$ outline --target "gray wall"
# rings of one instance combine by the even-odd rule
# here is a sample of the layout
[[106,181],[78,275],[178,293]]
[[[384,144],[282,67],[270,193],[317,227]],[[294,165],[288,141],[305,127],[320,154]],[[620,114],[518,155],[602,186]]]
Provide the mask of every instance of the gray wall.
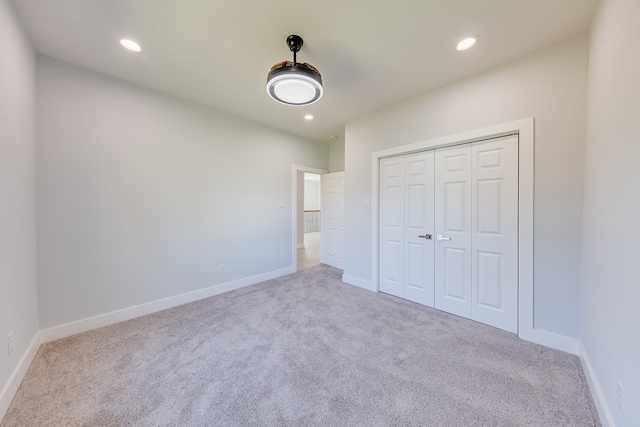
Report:
[[[620,427],[640,425],[640,311],[637,306],[640,299],[640,281],[638,271],[640,256],[640,168],[637,163],[640,157],[640,55],[636,43],[640,35],[637,19],[640,15],[640,1],[602,1],[594,19],[589,41],[589,68],[583,233],[582,268],[582,337],[585,354],[590,363],[615,425]],[[626,395],[624,413],[619,408],[617,402],[617,381],[622,383]]]
[[[38,56],[37,67],[38,113],[38,289],[40,324],[42,329],[239,279],[291,267],[292,251],[292,164],[328,169],[328,146],[114,79],[46,57]],[[218,264],[225,264],[225,273],[217,274]],[[286,208],[278,208],[278,201],[286,201]]]
[[346,127],[345,156],[346,185],[345,220],[345,274],[363,282],[371,280],[371,254],[360,249],[371,245],[371,209],[365,207],[364,201],[371,198],[371,152],[529,117],[535,117],[534,300],[534,327],[573,338],[579,338],[580,282],[580,228],[582,209],[587,61],[587,39],[583,36],[546,49],[348,123]]
[[[35,187],[36,183],[35,138],[36,103],[35,84],[36,73],[35,54],[30,42],[20,24],[11,4],[5,0],[0,0],[0,7],[0,305],[0,390],[2,390],[38,331],[36,277],[35,269],[36,257],[36,216]],[[8,334],[14,331],[14,350],[10,356],[7,350]],[[0,408],[0,419],[4,412]]]

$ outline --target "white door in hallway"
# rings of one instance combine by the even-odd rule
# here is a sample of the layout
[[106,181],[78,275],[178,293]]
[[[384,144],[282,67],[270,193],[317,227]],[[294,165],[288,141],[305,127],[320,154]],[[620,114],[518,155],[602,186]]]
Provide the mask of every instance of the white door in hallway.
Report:
[[340,269],[344,269],[344,184],[345,186],[344,172],[322,174],[321,181],[321,262]]
[[430,151],[405,156],[385,159],[380,162],[381,180],[380,211],[380,291],[433,307],[434,303],[434,287],[433,264],[434,260],[433,223],[434,177],[433,173],[434,153]]
[[518,324],[518,248],[518,136],[510,136],[504,138],[436,150],[435,165],[435,187],[436,201],[435,224],[436,243],[435,254],[435,308],[513,332],[517,332]]

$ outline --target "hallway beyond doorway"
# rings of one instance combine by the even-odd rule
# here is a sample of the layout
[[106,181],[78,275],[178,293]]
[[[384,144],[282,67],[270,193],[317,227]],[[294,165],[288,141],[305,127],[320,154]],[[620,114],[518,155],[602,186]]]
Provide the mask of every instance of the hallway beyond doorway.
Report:
[[320,232],[310,232],[304,234],[304,247],[297,249],[297,270],[301,270],[318,264],[320,263],[321,243]]

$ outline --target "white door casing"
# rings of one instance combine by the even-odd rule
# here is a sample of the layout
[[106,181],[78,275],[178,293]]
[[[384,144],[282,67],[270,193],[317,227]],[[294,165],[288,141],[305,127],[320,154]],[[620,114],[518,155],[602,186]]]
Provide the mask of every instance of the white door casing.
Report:
[[345,176],[344,172],[336,172],[322,175],[321,180],[321,201],[322,205],[321,210],[321,262],[340,269],[344,269],[344,194]]
[[[298,228],[302,226],[302,222],[298,223],[298,218],[302,219],[303,215],[303,203],[298,203],[299,199],[304,194],[299,194],[300,186],[301,184],[303,187],[304,179],[298,180],[300,173],[308,172],[318,174],[324,174],[328,171],[307,166],[293,164],[291,168],[291,181],[292,185],[291,192],[291,205],[292,255],[290,270],[292,273],[297,271]],[[286,208],[286,204],[279,200],[277,203],[278,208]]]

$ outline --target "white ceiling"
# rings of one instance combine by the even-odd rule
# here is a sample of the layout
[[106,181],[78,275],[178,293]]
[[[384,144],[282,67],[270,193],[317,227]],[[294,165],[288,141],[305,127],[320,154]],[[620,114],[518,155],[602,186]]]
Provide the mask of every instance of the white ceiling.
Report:
[[[322,0],[66,0],[14,0],[14,4],[38,52],[80,66],[219,109],[318,141],[331,142],[330,135],[344,138],[344,124],[348,121],[587,31],[597,0]],[[311,63],[322,73],[325,95],[319,102],[307,107],[284,106],[270,99],[265,91],[266,77],[271,65],[293,58],[284,40],[293,33],[305,39],[297,61]],[[454,48],[460,38],[470,34],[479,34],[480,42],[469,51],[459,52]],[[119,44],[120,38],[130,38],[140,43],[144,50],[140,55],[126,51]],[[308,112],[316,117],[312,122],[303,119]]]

